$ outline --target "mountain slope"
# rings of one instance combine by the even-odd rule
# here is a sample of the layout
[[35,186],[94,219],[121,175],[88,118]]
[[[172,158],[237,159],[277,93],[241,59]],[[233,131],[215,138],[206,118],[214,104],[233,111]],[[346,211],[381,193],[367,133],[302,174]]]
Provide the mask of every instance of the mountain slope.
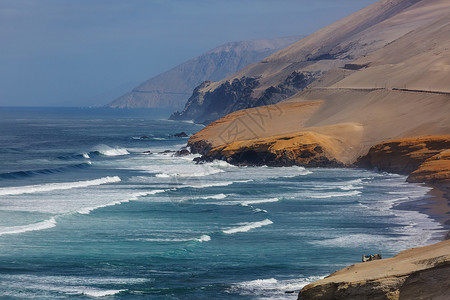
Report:
[[192,149],[211,158],[224,158],[234,163],[274,164],[274,165],[293,164],[323,166],[340,164],[347,165],[354,163],[359,156],[365,155],[372,146],[387,140],[434,135],[439,136],[450,135],[450,123],[448,117],[450,110],[450,95],[447,82],[450,76],[450,2],[442,0],[427,0],[418,3],[405,12],[410,18],[408,22],[416,21],[413,16],[432,18],[431,20],[380,49],[349,63],[345,67],[331,70],[303,91],[278,104],[244,110],[228,115],[206,127],[189,140]]
[[[350,62],[387,45],[411,31],[445,13],[439,9],[439,4],[434,5],[434,0],[382,0],[362,10],[326,27],[311,35],[264,59],[258,63],[250,65],[237,73],[221,81],[204,84],[196,89],[182,112],[172,116],[173,119],[192,119],[197,122],[206,124],[236,110],[276,103],[291,96],[304,88],[328,71],[338,67],[343,67]],[[345,77],[345,69],[338,73]],[[349,69],[356,67],[349,65]]]
[[195,87],[205,80],[220,80],[236,72],[249,64],[257,61],[275,52],[300,39],[300,37],[287,37],[285,38],[260,40],[233,42],[220,46],[188,61],[160,75],[153,77],[119,98],[113,101],[108,105],[109,107],[130,108],[148,108],[153,107],[178,109],[183,107]]

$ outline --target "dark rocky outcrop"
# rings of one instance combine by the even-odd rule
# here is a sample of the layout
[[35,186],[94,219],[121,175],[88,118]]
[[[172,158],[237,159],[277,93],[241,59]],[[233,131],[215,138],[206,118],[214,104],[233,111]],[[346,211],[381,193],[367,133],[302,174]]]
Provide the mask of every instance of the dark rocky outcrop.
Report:
[[178,157],[182,156],[186,156],[192,153],[186,148],[181,148],[180,150],[176,151],[174,155]]
[[257,78],[251,78],[245,77],[240,79],[235,79],[231,82],[227,81],[211,92],[203,92],[203,89],[208,86],[211,82],[206,81],[196,88],[186,104],[185,109],[181,112],[176,112],[169,118],[173,120],[193,120],[197,123],[208,124],[231,112],[245,108],[250,103],[254,101],[252,98],[252,90],[257,87],[259,83]]
[[254,97],[254,90],[259,87],[259,78],[244,77],[231,81],[227,81],[211,91],[203,91],[213,82],[207,81],[196,87],[192,95],[188,100],[182,112],[175,111],[169,119],[176,120],[193,120],[197,123],[208,124],[232,112],[244,109],[266,105],[275,104],[293,95],[304,88],[320,76],[323,73],[317,72],[300,72],[294,71],[280,84],[267,88],[260,97]]
[[182,132],[174,134],[175,137],[188,137],[188,136],[185,132]]

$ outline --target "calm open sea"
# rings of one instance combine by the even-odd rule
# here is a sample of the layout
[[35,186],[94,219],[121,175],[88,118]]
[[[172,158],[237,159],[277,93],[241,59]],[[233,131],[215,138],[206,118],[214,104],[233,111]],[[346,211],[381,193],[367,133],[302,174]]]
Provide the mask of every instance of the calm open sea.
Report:
[[403,176],[357,169],[307,169],[300,167],[271,168],[267,167],[236,167],[220,161],[197,166],[192,160],[195,156],[173,157],[171,153],[160,153],[166,150],[176,150],[185,145],[188,139],[172,136],[182,130],[192,135],[203,127],[195,124],[158,119],[154,113],[144,110],[0,108],[0,299],[21,299],[28,298],[51,299],[67,298],[82,299],[96,297],[119,299],[296,299],[296,294],[286,294],[345,266],[360,261],[362,254],[381,253],[385,258],[407,248],[429,244],[443,228],[425,214],[398,207],[424,197],[429,188],[406,183]]

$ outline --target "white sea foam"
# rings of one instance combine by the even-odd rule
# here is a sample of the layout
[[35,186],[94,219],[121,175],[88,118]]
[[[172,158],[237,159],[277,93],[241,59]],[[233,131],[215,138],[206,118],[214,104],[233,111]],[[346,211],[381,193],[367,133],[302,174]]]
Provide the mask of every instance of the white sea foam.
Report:
[[239,180],[237,181],[229,181],[217,182],[213,182],[195,185],[186,185],[183,187],[199,188],[197,189],[203,188],[214,187],[227,186],[231,185],[235,183],[245,183],[253,181],[254,180]]
[[223,199],[227,197],[227,195],[226,195],[222,193],[220,194],[205,196],[198,197],[197,199]]
[[224,172],[223,170],[210,168],[207,169],[205,168],[202,169],[194,170],[190,172],[186,173],[159,173],[154,176],[157,177],[161,178],[178,177],[183,177],[187,178],[194,177],[201,177],[215,174]]
[[107,203],[101,204],[96,206],[88,207],[81,208],[77,210],[77,213],[82,214],[89,214],[94,210],[101,208],[118,205],[120,204],[138,200],[138,198],[150,195],[154,195],[156,194],[165,192],[167,190],[160,189],[158,190],[154,190],[146,192],[140,192],[132,194],[128,199],[114,201]]
[[211,237],[208,235],[202,235],[202,236],[196,239],[195,240],[199,242],[207,242],[211,240]]
[[[298,295],[298,291],[302,289],[305,286],[310,283],[325,278],[322,276],[310,276],[312,277],[282,280],[278,280],[274,278],[264,279],[258,279],[250,281],[246,281],[238,283],[233,284],[229,291],[234,293],[238,293],[242,295],[249,296],[257,297],[259,299],[296,299]],[[288,294],[285,292],[292,292]]]
[[229,168],[239,168],[236,166],[232,165],[225,161],[221,160],[214,160],[214,161],[206,163],[205,164],[205,165],[210,166],[216,167]]
[[159,173],[161,174],[156,174],[155,177],[163,178],[167,178],[172,177],[170,175],[163,173]]
[[89,159],[90,158],[89,154],[85,153],[82,154],[82,155],[84,158]]
[[277,198],[270,198],[270,199],[252,200],[244,201],[240,203],[243,206],[248,206],[253,204],[270,203],[277,202],[281,199]]
[[224,170],[210,166],[202,165],[196,165],[192,163],[192,158],[188,159],[185,163],[178,161],[184,158],[176,158],[170,157],[164,159],[169,161],[163,164],[157,164],[147,165],[147,164],[130,167],[125,167],[122,169],[128,169],[137,170],[142,172],[155,174],[156,173],[155,177],[162,178],[178,177],[184,178],[203,177],[225,172]]
[[346,234],[335,238],[325,239],[317,241],[311,241],[310,243],[314,245],[319,245],[322,247],[328,247],[333,248],[337,247],[350,248],[356,248],[360,247],[367,248],[371,248],[375,251],[384,250],[379,248],[379,246],[391,239],[380,235],[372,234]]
[[94,151],[106,156],[119,156],[131,154],[126,150],[128,149],[117,147],[113,148],[109,146],[105,145],[101,144],[103,145],[99,145],[93,148],[93,152]]
[[187,185],[184,187],[189,187],[198,189],[212,187],[219,187],[232,185],[235,182],[231,181],[225,181],[223,182],[216,182],[206,183],[195,185]]
[[299,176],[304,176],[310,174],[312,174],[312,172],[303,167],[298,166],[295,166],[291,167],[282,168],[283,170],[287,170],[283,173],[291,173],[289,174],[288,174],[280,176],[282,178],[291,178]]
[[119,290],[104,290],[89,288],[85,289],[82,289],[82,290],[81,294],[92,297],[100,297],[111,296],[117,294],[118,294],[123,291],[127,291],[125,289]]
[[13,226],[0,228],[0,237],[1,235],[12,234],[17,234],[26,232],[43,230],[52,228],[56,226],[56,220],[53,216],[52,218],[40,222],[27,225],[17,226]]
[[111,183],[119,182],[122,180],[117,176],[108,177],[101,178],[92,180],[73,182],[57,183],[53,183],[38,185],[24,186],[16,187],[0,188],[0,196],[13,195],[17,195],[34,193],[47,192],[58,190],[65,190],[69,189],[85,187],[94,186]]
[[325,198],[344,197],[357,196],[362,193],[359,191],[353,191],[349,192],[340,192],[322,193],[317,193],[305,195],[311,198],[315,198],[320,199]]
[[48,298],[48,293],[49,291],[58,293],[60,297],[64,295],[66,298],[68,295],[73,296],[82,295],[90,297],[102,297],[115,295],[128,289],[106,289],[95,286],[96,285],[103,285],[118,284],[124,287],[130,284],[140,283],[149,281],[145,278],[132,278],[100,277],[64,276],[49,276],[14,274],[16,275],[0,275],[0,281],[8,286],[12,291],[17,290],[22,297],[27,294],[23,292],[23,287],[25,286],[34,292],[28,298]]
[[223,230],[223,233],[228,234],[232,234],[242,232],[247,232],[253,229],[254,229],[268,225],[273,224],[272,220],[266,219],[265,220],[257,222],[247,223],[241,223],[239,227],[230,228],[230,229]]

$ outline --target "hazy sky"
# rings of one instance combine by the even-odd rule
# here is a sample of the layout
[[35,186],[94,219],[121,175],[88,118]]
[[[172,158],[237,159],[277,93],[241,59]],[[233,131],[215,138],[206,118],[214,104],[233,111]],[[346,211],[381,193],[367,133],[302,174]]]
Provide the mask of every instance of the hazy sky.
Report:
[[0,106],[77,106],[91,104],[104,104],[122,92],[148,79],[206,51],[227,42],[234,41],[309,34],[376,1],[372,0],[138,0],[0,0]]

